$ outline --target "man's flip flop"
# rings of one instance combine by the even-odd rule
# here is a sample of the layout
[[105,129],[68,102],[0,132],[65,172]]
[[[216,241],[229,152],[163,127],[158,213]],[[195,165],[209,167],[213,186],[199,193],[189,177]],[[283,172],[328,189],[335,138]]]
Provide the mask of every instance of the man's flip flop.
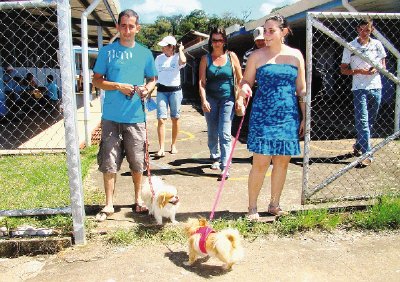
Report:
[[96,216],[96,221],[101,222],[105,221],[108,217],[112,215],[115,212],[107,212],[103,210],[101,210]]
[[132,211],[135,213],[142,214],[148,213],[148,208],[142,204],[135,203],[132,207]]

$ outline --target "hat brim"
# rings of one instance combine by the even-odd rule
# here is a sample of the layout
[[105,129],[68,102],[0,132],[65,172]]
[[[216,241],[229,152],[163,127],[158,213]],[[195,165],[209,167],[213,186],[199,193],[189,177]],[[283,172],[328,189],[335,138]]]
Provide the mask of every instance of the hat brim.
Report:
[[260,35],[261,36],[257,36],[255,39],[254,37],[254,41],[259,40],[264,40],[264,37]]
[[168,43],[162,41],[160,42],[156,43],[160,46],[164,47],[168,45]]

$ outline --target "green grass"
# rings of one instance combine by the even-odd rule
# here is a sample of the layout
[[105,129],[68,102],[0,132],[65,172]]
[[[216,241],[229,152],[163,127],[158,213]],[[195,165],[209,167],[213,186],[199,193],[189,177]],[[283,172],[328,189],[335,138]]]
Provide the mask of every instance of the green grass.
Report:
[[[0,157],[0,186],[2,190],[0,194],[0,210],[28,209],[48,207],[52,208],[69,206],[70,202],[69,182],[67,168],[66,155],[62,153],[60,154],[45,154],[33,155],[11,156],[4,156]],[[82,177],[85,178],[91,165],[95,162],[98,146],[92,146],[81,151]]]
[[400,197],[388,198],[390,197],[384,197],[380,199],[380,203],[371,207],[367,211],[363,212],[357,212],[351,215],[349,219],[350,224],[355,228],[362,229],[367,229],[377,231],[389,229],[400,229]]
[[[59,154],[42,154],[36,155],[4,156],[0,157],[0,186],[2,190],[0,194],[0,210],[5,210],[65,207],[70,205],[70,198],[69,183],[66,160],[66,156],[63,152]],[[57,215],[55,216],[13,217],[4,218],[0,219],[0,226],[6,226],[13,228],[23,225],[28,225],[38,227],[45,227],[58,229],[63,233],[69,233],[72,229],[72,219],[70,215]],[[95,163],[98,146],[92,146],[80,151],[81,156],[82,176],[84,180],[87,175],[91,166]],[[85,204],[90,204],[100,198],[98,191],[85,191]]]

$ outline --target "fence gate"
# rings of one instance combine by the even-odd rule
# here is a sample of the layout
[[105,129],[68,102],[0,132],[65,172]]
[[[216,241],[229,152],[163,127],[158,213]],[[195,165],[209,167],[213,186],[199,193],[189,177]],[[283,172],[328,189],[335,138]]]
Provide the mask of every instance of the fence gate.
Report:
[[[400,14],[362,13],[310,12],[307,16],[307,53],[306,57],[307,73],[307,88],[308,96],[306,112],[307,118],[304,161],[303,202],[319,202],[366,199],[386,194],[400,194],[400,144],[399,140],[400,96]],[[360,156],[353,155],[353,147],[356,135],[354,121],[353,95],[351,90],[352,76],[341,75],[340,66],[344,48],[350,49],[353,56],[358,56],[375,67],[379,71],[383,85],[381,102],[377,119],[372,132],[372,150]],[[368,17],[373,19],[375,30],[372,37],[381,41],[387,54],[386,61],[386,70],[347,44],[357,37],[356,25],[359,20]],[[361,168],[359,163],[369,156],[373,156],[372,165]]]
[[[0,198],[0,216],[40,215],[72,213],[75,243],[80,244],[85,242],[84,231],[84,212],[81,171],[76,118],[76,105],[73,85],[72,66],[73,68],[71,25],[71,9],[68,0],[37,0],[33,1],[14,1],[0,2],[0,62],[1,66],[0,99],[0,184],[2,196]],[[60,105],[45,96],[50,88],[46,86],[50,74],[58,87],[56,94],[60,99]]]

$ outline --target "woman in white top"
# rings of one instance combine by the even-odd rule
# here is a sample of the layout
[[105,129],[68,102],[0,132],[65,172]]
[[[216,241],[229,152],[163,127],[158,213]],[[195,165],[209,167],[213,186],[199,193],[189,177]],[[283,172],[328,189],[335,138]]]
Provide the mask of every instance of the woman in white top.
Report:
[[163,47],[162,48],[163,53],[156,57],[155,63],[158,74],[157,93],[157,113],[158,125],[157,129],[159,144],[159,150],[155,156],[158,157],[165,157],[165,124],[167,117],[168,108],[169,106],[172,125],[172,131],[171,154],[176,154],[177,152],[176,143],[179,130],[179,126],[178,122],[180,115],[180,109],[183,96],[182,93],[180,79],[180,69],[186,65],[186,58],[183,52],[184,47],[181,43],[178,48],[178,53],[175,53],[176,43],[177,45],[176,39],[172,36],[166,36],[157,44]]

